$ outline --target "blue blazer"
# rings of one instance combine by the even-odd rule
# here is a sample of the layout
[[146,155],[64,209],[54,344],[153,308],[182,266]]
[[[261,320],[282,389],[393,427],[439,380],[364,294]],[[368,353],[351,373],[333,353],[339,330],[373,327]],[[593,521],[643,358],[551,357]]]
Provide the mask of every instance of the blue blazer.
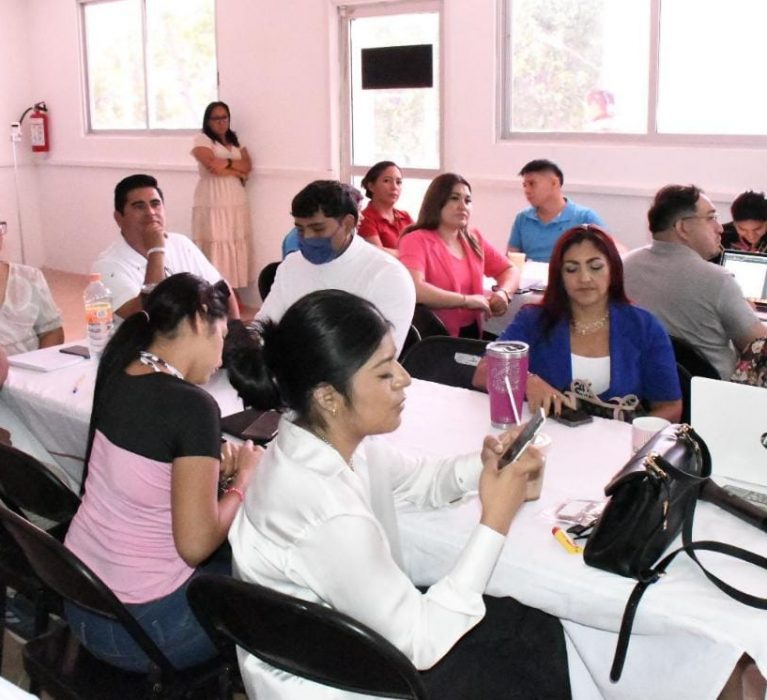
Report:
[[[604,400],[633,393],[646,403],[673,401],[682,398],[674,353],[667,332],[650,312],[634,305],[611,302],[609,307],[610,321],[610,387],[598,396]],[[572,372],[569,319],[561,319],[547,334],[543,331],[541,306],[532,304],[521,309],[499,339],[524,341],[530,345],[529,370],[559,390],[567,390],[573,381]]]

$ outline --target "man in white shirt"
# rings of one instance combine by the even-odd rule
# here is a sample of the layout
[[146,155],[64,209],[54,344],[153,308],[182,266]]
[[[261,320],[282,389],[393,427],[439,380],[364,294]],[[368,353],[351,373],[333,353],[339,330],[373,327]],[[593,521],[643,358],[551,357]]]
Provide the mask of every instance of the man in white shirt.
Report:
[[401,351],[412,319],[415,305],[415,289],[411,276],[405,267],[395,258],[358,237],[355,231],[359,216],[358,204],[353,195],[354,188],[336,181],[314,181],[294,197],[291,210],[299,235],[299,255],[290,255],[279,265],[273,285],[256,318],[279,321],[287,309],[298,299],[311,292],[323,289],[339,289],[356,295],[373,303],[393,326],[397,353]]
[[706,262],[720,251],[722,228],[711,200],[696,186],[668,185],[658,192],[648,213],[649,227],[653,237],[652,245],[631,252],[624,259],[625,290],[631,300],[655,314],[670,334],[692,343],[712,364],[724,379],[730,378],[739,354],[755,339],[767,336],[767,330],[748,303],[732,275],[719,266]]
[[[147,294],[161,281],[171,274],[189,272],[199,276],[213,284],[222,279],[221,275],[189,238],[180,234],[167,232],[165,228],[164,198],[155,178],[145,174],[136,174],[125,178],[116,185],[114,196],[114,217],[121,231],[121,238],[100,254],[92,267],[92,271],[100,273],[104,283],[112,293],[114,313],[122,320],[142,309],[141,294]],[[239,311],[234,294],[229,295],[229,318],[239,318]]]

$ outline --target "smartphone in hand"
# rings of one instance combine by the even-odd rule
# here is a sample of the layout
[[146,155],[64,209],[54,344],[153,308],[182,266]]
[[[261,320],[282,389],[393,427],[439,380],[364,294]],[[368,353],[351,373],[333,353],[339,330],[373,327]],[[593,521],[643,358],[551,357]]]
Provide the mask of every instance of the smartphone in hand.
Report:
[[526,424],[514,441],[504,453],[499,461],[499,469],[504,467],[519,458],[536,437],[546,420],[545,412],[541,406],[531,419]]

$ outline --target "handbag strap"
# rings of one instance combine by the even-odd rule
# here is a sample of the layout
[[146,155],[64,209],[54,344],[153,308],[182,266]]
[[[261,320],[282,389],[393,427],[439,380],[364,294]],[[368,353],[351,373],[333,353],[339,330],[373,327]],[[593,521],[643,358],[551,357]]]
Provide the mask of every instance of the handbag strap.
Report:
[[655,567],[642,575],[632,592],[626,605],[621,623],[614,657],[610,672],[611,681],[616,682],[620,679],[625,661],[637,607],[645,591],[662,576],[666,574],[666,569],[678,554],[685,551],[704,573],[708,579],[729,596],[746,605],[761,609],[767,609],[767,599],[749,594],[730,585],[707,569],[697,557],[696,551],[709,551],[723,554],[733,557],[767,570],[767,558],[750,551],[722,542],[704,540],[695,542],[691,539],[696,500],[692,500],[685,514],[682,536],[683,545],[669,554],[657,563]]

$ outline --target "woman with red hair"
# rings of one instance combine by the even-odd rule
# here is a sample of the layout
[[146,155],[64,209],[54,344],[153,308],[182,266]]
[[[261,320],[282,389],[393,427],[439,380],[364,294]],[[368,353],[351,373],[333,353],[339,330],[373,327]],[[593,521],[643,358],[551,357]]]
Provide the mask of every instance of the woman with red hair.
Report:
[[[564,393],[575,379],[590,383],[592,392],[604,401],[629,395],[637,396],[650,414],[677,421],[682,411],[681,393],[675,359],[668,335],[657,319],[647,311],[630,303],[624,291],[622,262],[612,238],[598,226],[588,224],[569,229],[559,240],[551,257],[547,289],[541,302],[523,307],[498,340],[521,340],[530,346],[527,398],[531,411],[541,406],[558,414],[567,400]],[[484,386],[484,362],[475,377],[475,385]]]

